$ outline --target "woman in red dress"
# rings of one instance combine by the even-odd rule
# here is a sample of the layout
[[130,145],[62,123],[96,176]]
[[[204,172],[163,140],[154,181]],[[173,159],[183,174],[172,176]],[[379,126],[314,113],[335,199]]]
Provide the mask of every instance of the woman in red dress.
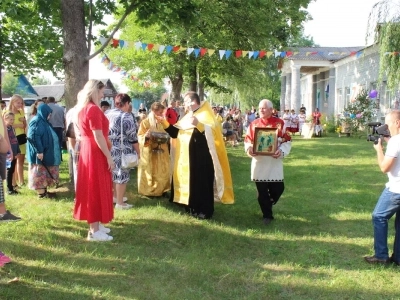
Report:
[[80,150],[78,166],[78,177],[76,189],[76,195],[74,211],[74,218],[78,220],[86,220],[89,224],[88,241],[109,241],[113,239],[109,234],[110,229],[103,226],[101,223],[109,223],[113,218],[113,206],[112,183],[111,172],[114,167],[114,163],[110,151],[110,146],[108,139],[109,122],[102,111],[99,106],[99,102],[104,93],[104,85],[101,81],[95,80],[89,80],[84,87],[78,94],[78,100],[75,117],[79,127],[80,133]]

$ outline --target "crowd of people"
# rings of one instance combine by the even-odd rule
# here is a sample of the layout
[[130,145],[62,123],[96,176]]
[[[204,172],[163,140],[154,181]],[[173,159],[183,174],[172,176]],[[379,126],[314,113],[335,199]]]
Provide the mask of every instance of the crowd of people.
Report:
[[[209,219],[213,217],[215,200],[228,205],[234,203],[233,186],[225,144],[229,142],[236,147],[244,136],[244,150],[251,159],[251,180],[255,182],[258,202],[261,210],[264,224],[269,225],[274,218],[272,208],[279,200],[284,190],[283,158],[287,157],[291,150],[291,135],[301,130],[306,114],[304,106],[297,115],[294,110],[285,110],[281,118],[270,100],[264,99],[260,101],[257,111],[253,108],[242,115],[240,109],[227,110],[217,106],[212,107],[208,101],[201,102],[196,92],[187,92],[183,98],[183,105],[173,100],[167,105],[160,102],[153,103],[149,111],[141,104],[138,121],[132,113],[131,98],[126,94],[118,94],[114,100],[114,108],[110,109],[108,102],[100,102],[104,95],[104,84],[97,80],[89,80],[78,94],[76,106],[70,109],[65,117],[64,109],[55,103],[55,98],[39,99],[33,104],[31,118],[27,121],[24,115],[22,96],[16,95],[12,97],[8,106],[3,108],[3,117],[0,122],[0,175],[2,180],[7,180],[8,195],[18,195],[18,188],[24,184],[24,174],[19,172],[26,155],[29,165],[28,170],[29,188],[36,191],[39,198],[53,198],[57,195],[47,189],[57,184],[62,156],[61,151],[64,131],[67,136],[75,190],[73,218],[84,221],[89,224],[87,241],[112,241],[111,229],[105,226],[114,219],[114,209],[131,209],[133,204],[127,203],[126,190],[132,168],[126,166],[126,156],[137,161],[138,194],[150,197],[168,197],[169,201],[183,207],[188,214],[198,219]],[[389,181],[381,195],[373,213],[375,254],[364,258],[369,263],[400,263],[400,220],[396,217],[393,255],[389,258],[387,244],[388,220],[395,214],[400,212],[399,165],[397,158],[400,152],[398,138],[400,131],[400,115],[397,110],[387,114],[385,121],[392,136],[388,141],[386,155],[382,149],[381,140],[375,145],[380,169],[389,176]],[[0,185],[0,221],[17,221],[21,219],[6,209],[4,190]],[[312,115],[314,126],[320,126],[321,115],[317,107]],[[0,265],[8,263],[10,258],[0,252]]]

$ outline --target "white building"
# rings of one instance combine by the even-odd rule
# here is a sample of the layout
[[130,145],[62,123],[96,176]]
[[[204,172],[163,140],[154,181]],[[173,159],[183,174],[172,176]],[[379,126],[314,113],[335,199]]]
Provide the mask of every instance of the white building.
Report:
[[365,47],[330,47],[300,48],[284,61],[282,68],[282,72],[280,109],[294,109],[297,113],[302,104],[306,107],[308,116],[318,107],[320,112],[329,117],[335,116],[343,112],[344,108],[355,98],[361,89],[368,91],[377,90],[379,95],[373,100],[378,102],[380,109],[376,118],[380,119],[388,109],[398,107],[398,98],[396,93],[387,89],[385,80],[378,86],[379,62],[379,53],[377,45]]

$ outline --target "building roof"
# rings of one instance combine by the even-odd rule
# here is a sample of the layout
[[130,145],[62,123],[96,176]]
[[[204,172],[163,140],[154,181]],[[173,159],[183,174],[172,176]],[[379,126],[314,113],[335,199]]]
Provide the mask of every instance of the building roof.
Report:
[[[38,94],[32,86],[28,80],[25,76],[21,74],[16,76],[18,81],[15,90],[15,94],[19,94],[23,96],[29,96],[38,95]],[[1,75],[2,81],[7,72],[2,71],[0,77]],[[4,95],[2,90],[2,97],[10,97],[11,95]]]
[[354,54],[365,48],[365,46],[358,46],[354,47],[300,47],[292,50],[293,55],[288,57],[289,60],[298,60],[327,61],[334,62]]
[[65,87],[63,82],[62,84],[44,85],[38,85],[33,88],[37,91],[40,98],[46,97],[50,97],[50,96],[54,97],[56,101],[60,101],[64,96],[65,92]]

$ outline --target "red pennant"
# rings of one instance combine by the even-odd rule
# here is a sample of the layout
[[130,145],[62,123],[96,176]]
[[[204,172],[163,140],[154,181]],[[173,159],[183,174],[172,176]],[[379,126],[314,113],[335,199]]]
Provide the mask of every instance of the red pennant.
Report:
[[289,51],[287,51],[286,54],[287,57],[289,57],[293,55],[293,52]]
[[147,47],[150,52],[154,46],[154,44],[148,44]]
[[115,48],[119,47],[119,40],[113,39],[112,40],[112,47]]
[[180,47],[181,46],[174,46],[173,48],[173,52],[175,52],[179,51]]
[[200,56],[202,57],[206,54],[207,50],[206,48],[201,48],[200,51]]
[[318,54],[318,52],[311,52],[312,55],[314,55]]
[[357,52],[356,51],[352,51],[350,54],[350,56],[354,56]]
[[235,52],[235,57],[237,58],[241,57],[242,53],[242,50],[238,50],[236,51]]
[[262,58],[266,55],[266,51],[262,50],[261,50],[259,54],[259,58],[261,59]]

